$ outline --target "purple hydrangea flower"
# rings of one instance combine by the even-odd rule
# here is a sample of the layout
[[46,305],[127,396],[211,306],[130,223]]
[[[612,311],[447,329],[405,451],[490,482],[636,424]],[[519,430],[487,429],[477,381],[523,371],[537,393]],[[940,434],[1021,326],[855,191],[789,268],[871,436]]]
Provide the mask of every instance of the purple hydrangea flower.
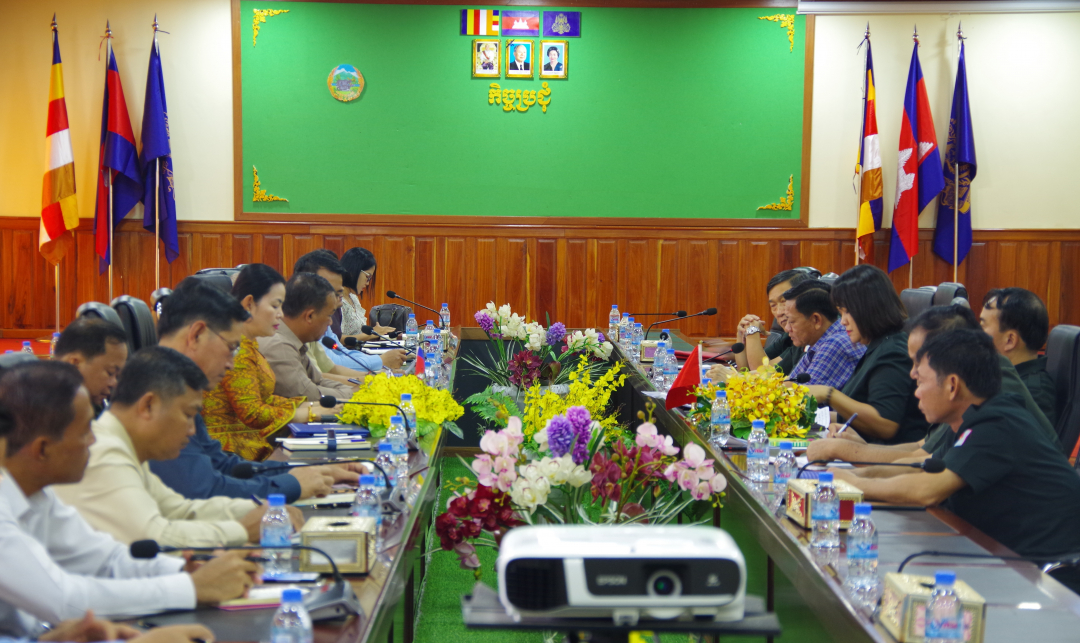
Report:
[[603,333],[598,333],[598,342],[601,344],[606,341],[607,341],[606,338]]
[[482,311],[475,314],[475,318],[478,324],[486,333],[490,333],[493,329],[494,325],[494,321],[486,312]]
[[566,335],[566,326],[561,322],[556,322],[547,330],[546,341],[549,346],[554,346],[563,340]]
[[576,432],[587,432],[591,423],[591,415],[587,408],[583,406],[575,406],[567,409],[565,414],[568,421]]
[[576,434],[575,440],[572,452],[572,458],[575,464],[581,465],[585,463],[588,458],[588,444],[590,439],[590,435],[588,431],[581,431]]
[[555,416],[549,422],[547,426],[547,433],[549,449],[555,458],[561,457],[570,451],[574,445],[576,434],[569,420],[562,416]]

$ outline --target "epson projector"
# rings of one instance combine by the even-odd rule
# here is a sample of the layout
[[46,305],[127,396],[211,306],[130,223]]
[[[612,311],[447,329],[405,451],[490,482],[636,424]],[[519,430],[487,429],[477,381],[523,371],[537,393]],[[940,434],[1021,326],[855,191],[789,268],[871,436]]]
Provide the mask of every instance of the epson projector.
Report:
[[729,534],[718,528],[699,526],[554,526],[524,526],[510,530],[502,541],[497,562],[500,599],[508,614],[518,622],[524,617],[573,618],[612,618],[617,624],[635,625],[641,617],[657,619],[702,618],[720,621],[739,621],[744,615],[746,575],[744,558]]

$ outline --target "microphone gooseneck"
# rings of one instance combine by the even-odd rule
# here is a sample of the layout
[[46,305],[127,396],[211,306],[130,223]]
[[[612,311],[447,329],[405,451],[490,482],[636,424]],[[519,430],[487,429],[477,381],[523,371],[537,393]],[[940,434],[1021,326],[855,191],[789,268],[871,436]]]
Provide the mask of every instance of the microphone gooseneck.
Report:
[[328,349],[345,356],[364,369],[369,373],[373,374],[377,371],[374,371],[355,358],[347,352],[341,349],[335,341],[330,337],[324,336],[321,341],[322,345]]
[[[928,473],[941,473],[946,469],[944,461],[938,458],[932,457],[918,463],[873,462],[861,461],[853,461],[847,462],[848,464],[868,466],[893,466],[920,469]],[[816,464],[828,464],[836,460],[815,460],[808,462],[799,468],[794,478],[800,478],[805,469],[810,466]]]
[[400,299],[414,305],[429,311],[433,313],[437,316],[440,316],[440,313],[434,309],[423,305],[400,296],[394,291],[391,290],[386,292],[386,297],[393,299]]
[[653,316],[669,315],[673,315],[677,318],[687,317],[687,312],[684,310],[680,310],[673,313],[665,312],[634,313],[627,313],[630,317]]
[[737,342],[731,346],[731,348],[726,351],[719,353],[708,358],[702,360],[702,364],[703,363],[713,360],[728,354],[738,354],[742,353],[746,346],[742,343]]
[[[683,319],[688,319],[694,317],[705,315],[711,316],[717,314],[717,309],[713,307],[692,315],[678,316],[672,319],[662,320],[652,323],[646,330],[644,335],[647,339],[649,333],[654,326],[670,322],[679,321]],[[682,313],[686,311],[678,311]]]
[[[392,342],[395,340],[387,336],[377,333],[371,325],[365,325],[361,327],[361,332],[368,335],[373,335],[385,341]],[[404,350],[408,353],[415,353],[417,349],[411,348],[407,348],[402,345],[394,344],[395,348]]]
[[322,549],[306,545],[294,544],[284,547],[267,547],[260,545],[251,545],[220,547],[184,547],[162,546],[156,540],[149,539],[132,542],[128,549],[133,558],[147,559],[156,557],[160,553],[169,553],[187,551],[199,551],[212,552],[222,550],[240,550],[247,551],[269,549],[289,549],[314,551],[327,559],[332,569],[332,574],[336,583],[345,583],[344,579],[332,557]]

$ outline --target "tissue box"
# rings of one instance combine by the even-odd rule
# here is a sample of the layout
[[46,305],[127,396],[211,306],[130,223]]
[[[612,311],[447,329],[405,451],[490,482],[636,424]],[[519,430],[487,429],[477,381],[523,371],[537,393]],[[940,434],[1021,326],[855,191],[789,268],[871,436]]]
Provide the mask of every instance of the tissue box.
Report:
[[[366,517],[332,516],[321,516],[308,519],[301,531],[301,544],[321,549],[330,555],[342,573],[368,573],[375,536],[376,523],[374,518]],[[329,573],[333,569],[325,557],[316,552],[301,549],[299,570],[303,572],[314,572]]]
[[[886,573],[885,578],[879,620],[893,637],[901,643],[923,642],[926,619],[926,607],[932,591],[933,577],[908,574]],[[985,600],[966,583],[958,579],[955,585],[956,592],[961,601],[963,635],[962,640],[968,643],[982,643],[984,637],[986,611]]]
[[659,340],[643,340],[641,344],[641,353],[640,362],[645,363],[654,363],[657,346]]
[[[816,489],[817,480],[805,479],[790,479],[787,484],[786,499],[786,515],[805,529],[810,529],[811,523],[813,494]],[[835,480],[834,484],[840,500],[840,529],[848,529],[854,514],[854,504],[862,502],[864,494],[858,488],[842,480]]]

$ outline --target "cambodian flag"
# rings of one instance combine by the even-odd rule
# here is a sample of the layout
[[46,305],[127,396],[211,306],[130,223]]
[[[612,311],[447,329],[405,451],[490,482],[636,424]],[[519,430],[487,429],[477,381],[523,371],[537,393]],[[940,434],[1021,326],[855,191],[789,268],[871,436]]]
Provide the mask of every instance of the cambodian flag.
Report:
[[918,251],[918,215],[931,201],[935,200],[944,187],[944,176],[933,122],[918,54],[918,40],[915,42],[906,87],[899,145],[897,177],[888,268],[890,272],[910,262]]
[[114,53],[110,47],[104,94],[95,216],[95,250],[100,259],[100,271],[104,271],[112,262],[109,229],[109,180],[112,182],[113,203],[112,214],[114,228],[135,205],[143,199],[143,182],[133,133]]
[[[977,166],[973,133],[967,87],[964,47],[961,42],[957,76],[955,84],[944,172],[946,187],[939,202],[937,224],[933,244],[933,251],[948,262],[953,263],[954,231],[958,232],[955,244],[958,264],[964,261],[972,245],[972,232],[970,202],[970,185],[976,174]],[[954,221],[954,206],[959,205],[958,220]],[[959,167],[959,183],[956,179],[957,163]],[[959,198],[955,193],[959,188]]]
[[[179,254],[174,186],[166,100],[159,50],[155,39],[150,55],[141,135],[143,148],[140,160],[145,178],[145,186],[143,194],[144,210],[144,229],[154,232],[156,214],[167,260],[170,264]],[[156,206],[160,204],[160,212],[156,212]],[[155,176],[155,168],[161,171]],[[155,159],[160,159],[160,163],[155,163]]]

